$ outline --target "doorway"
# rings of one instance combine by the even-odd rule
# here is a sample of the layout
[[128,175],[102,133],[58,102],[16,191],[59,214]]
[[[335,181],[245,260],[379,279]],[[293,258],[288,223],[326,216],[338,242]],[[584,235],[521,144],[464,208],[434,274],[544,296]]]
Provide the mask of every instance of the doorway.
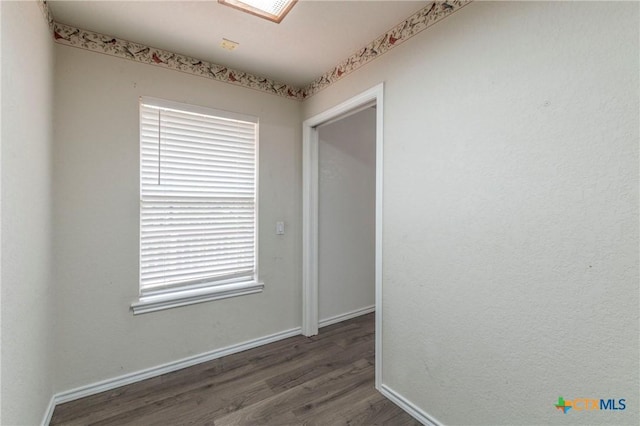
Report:
[[302,331],[304,336],[312,336],[318,334],[319,322],[319,233],[319,127],[339,120],[375,106],[375,262],[375,376],[376,388],[380,388],[382,368],[382,242],[382,197],[383,133],[383,85],[382,83],[334,107],[303,122],[303,295],[303,312]]
[[318,310],[320,328],[373,312],[375,307],[375,141],[376,107],[373,105],[335,121],[318,126],[319,173],[318,190],[318,287],[319,291]]

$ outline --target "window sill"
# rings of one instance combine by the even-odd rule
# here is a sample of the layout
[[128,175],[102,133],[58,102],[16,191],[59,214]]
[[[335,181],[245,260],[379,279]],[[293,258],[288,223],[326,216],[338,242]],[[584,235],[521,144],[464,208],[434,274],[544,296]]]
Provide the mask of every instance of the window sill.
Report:
[[177,290],[169,293],[150,295],[141,295],[138,300],[131,304],[131,309],[134,315],[142,314],[183,306],[210,301],[244,295],[262,292],[264,287],[263,282],[253,281],[234,283],[201,288]]

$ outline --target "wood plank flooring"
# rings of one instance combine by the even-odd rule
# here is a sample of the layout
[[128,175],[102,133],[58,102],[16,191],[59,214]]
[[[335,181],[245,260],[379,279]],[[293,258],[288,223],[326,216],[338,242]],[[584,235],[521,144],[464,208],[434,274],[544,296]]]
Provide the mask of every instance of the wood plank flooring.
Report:
[[388,425],[421,425],[374,389],[374,314],[370,314],[320,329],[319,335],[309,338],[298,336],[194,366],[185,369],[57,406],[50,425],[195,425],[237,426],[250,425]]

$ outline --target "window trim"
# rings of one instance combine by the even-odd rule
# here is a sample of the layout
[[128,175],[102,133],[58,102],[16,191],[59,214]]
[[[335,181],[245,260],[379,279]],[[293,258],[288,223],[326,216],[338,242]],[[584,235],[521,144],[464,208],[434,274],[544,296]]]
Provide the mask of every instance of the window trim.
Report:
[[281,10],[279,14],[274,14],[268,11],[249,4],[241,0],[218,0],[218,3],[267,20],[279,24],[286,16],[297,2],[299,0],[289,0],[288,4]]
[[[138,299],[131,304],[130,308],[134,315],[141,314],[210,301],[262,292],[265,284],[259,280],[259,160],[259,122],[258,117],[199,106],[170,101],[152,97],[140,96],[138,112],[142,104],[181,111],[255,123],[256,127],[255,148],[255,258],[255,274],[250,278],[232,278],[222,281],[200,282],[188,285],[142,291],[140,284],[140,264],[138,264]],[[139,160],[139,190],[141,191],[142,168]],[[139,223],[138,253],[140,253],[141,234],[142,228]],[[139,149],[142,149],[139,133],[138,139]],[[139,219],[143,216],[139,210]]]
[[265,284],[259,281],[251,280],[225,284],[218,283],[214,286],[195,288],[191,287],[175,290],[148,294],[139,296],[138,301],[132,303],[131,308],[134,315],[142,314],[177,307],[233,297],[257,293],[262,292]]

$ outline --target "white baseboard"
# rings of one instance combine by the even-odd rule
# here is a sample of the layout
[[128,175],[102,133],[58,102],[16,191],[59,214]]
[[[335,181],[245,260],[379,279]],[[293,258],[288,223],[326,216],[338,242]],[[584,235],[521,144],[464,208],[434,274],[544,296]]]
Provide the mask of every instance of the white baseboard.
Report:
[[393,402],[422,424],[426,426],[442,426],[442,423],[419,408],[414,404],[387,386],[382,384],[379,390],[382,394]]
[[[295,328],[248,341],[168,363],[154,367],[130,373],[56,394],[52,399],[52,406],[50,409],[51,415],[56,404],[60,404],[113,389],[192,366],[215,359],[240,352],[301,334],[301,327]],[[45,418],[50,420],[51,416],[49,413]],[[42,424],[47,425],[48,421]]]
[[320,320],[317,326],[320,328],[334,324],[354,318],[363,315],[370,313],[375,311],[375,304],[370,306],[354,310],[346,313]]
[[55,396],[51,396],[49,403],[45,412],[42,423],[43,426],[48,426],[52,418],[53,413],[55,408]]

